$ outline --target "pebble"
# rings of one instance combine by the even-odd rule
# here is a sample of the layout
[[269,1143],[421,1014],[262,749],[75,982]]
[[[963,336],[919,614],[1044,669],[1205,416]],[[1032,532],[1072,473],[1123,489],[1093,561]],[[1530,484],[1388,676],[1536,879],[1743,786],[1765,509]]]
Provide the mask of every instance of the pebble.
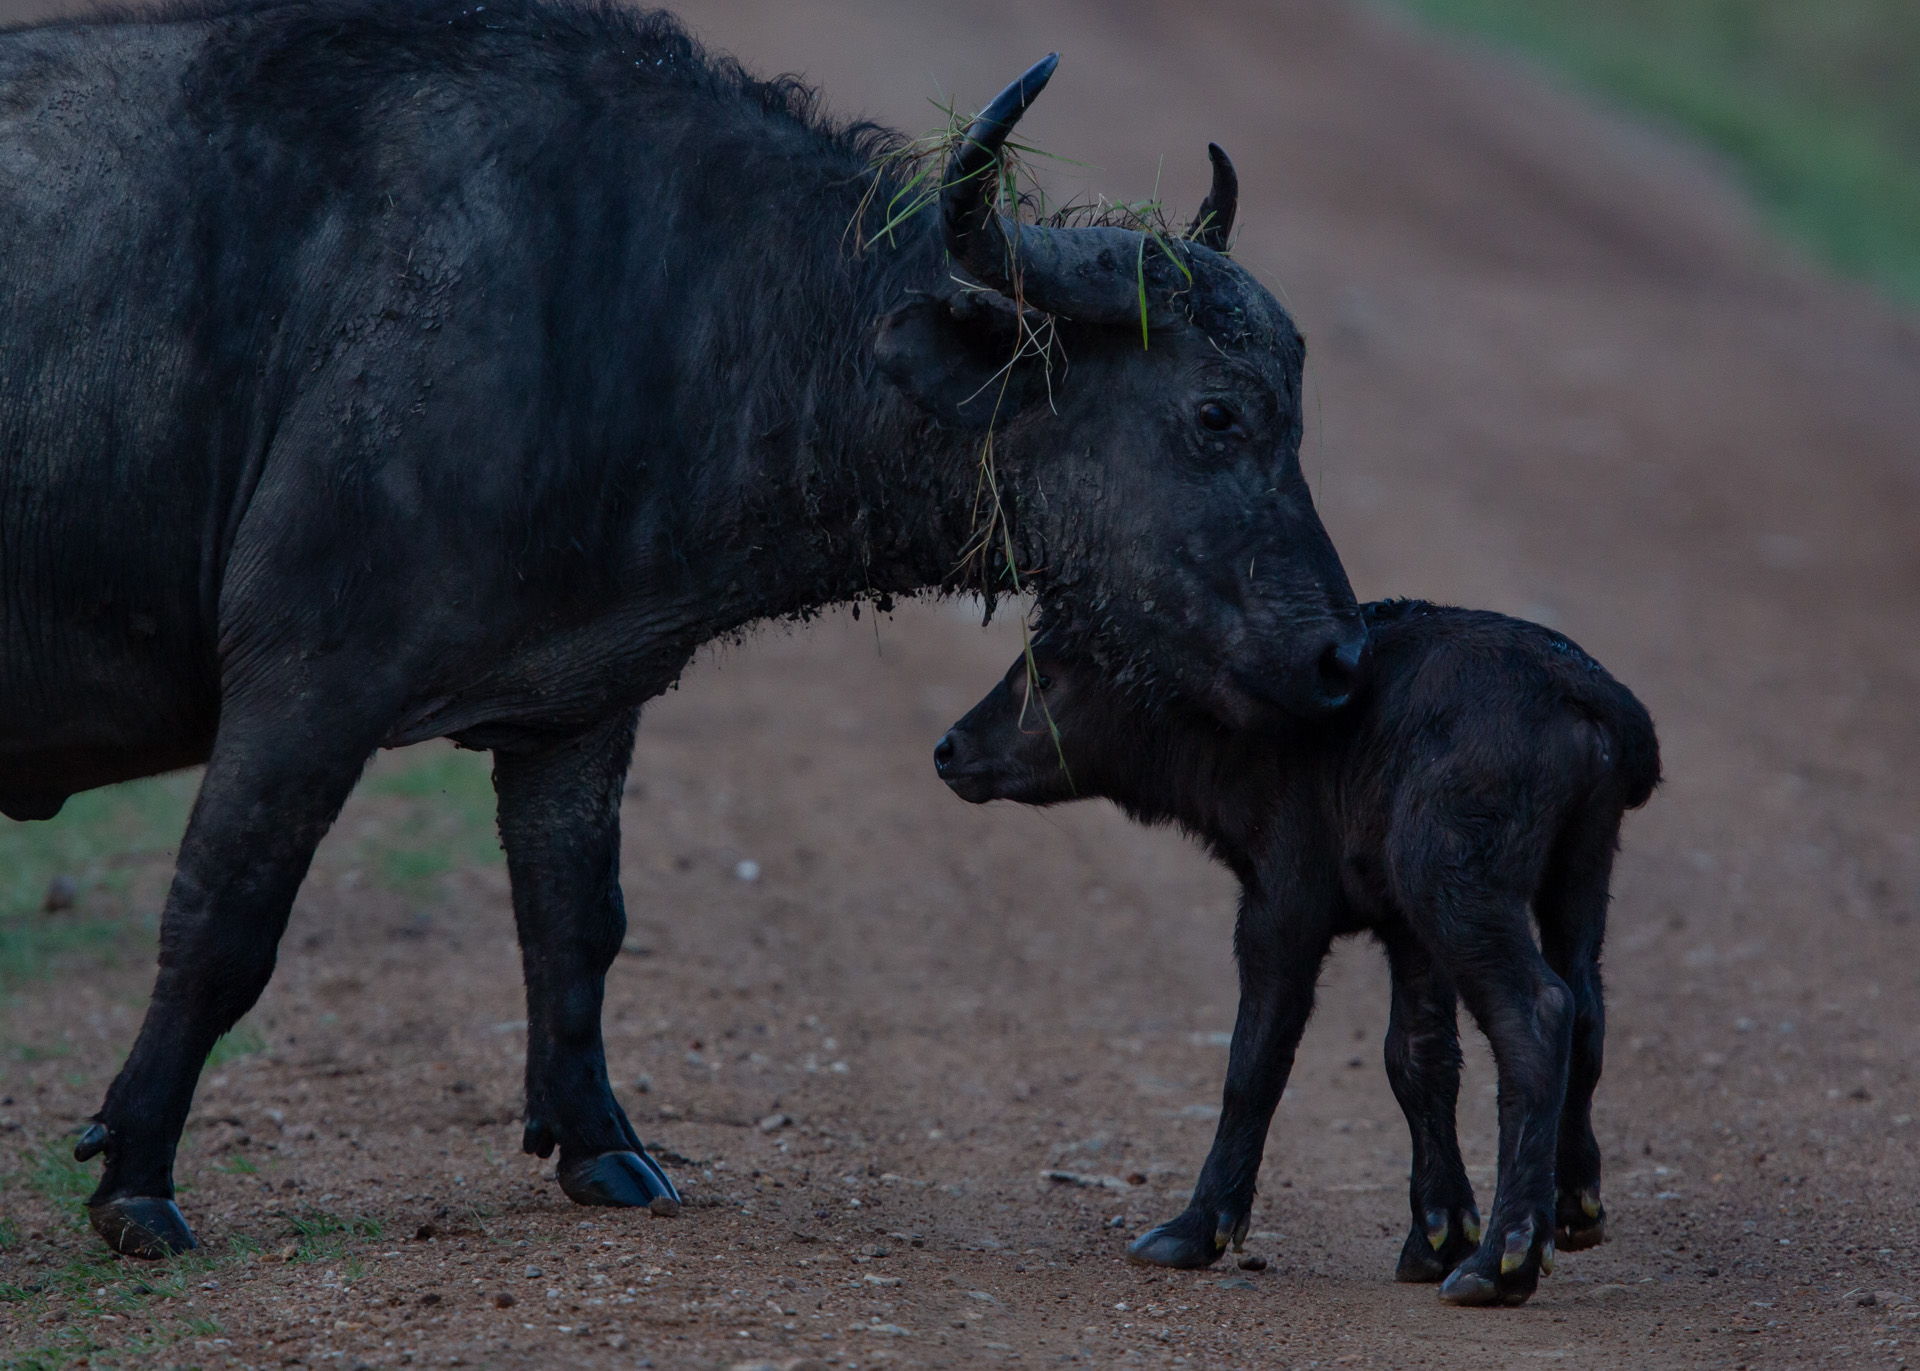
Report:
[[754,882],[758,880],[761,873],[761,869],[758,863],[750,859],[743,859],[737,863],[734,872],[737,879],[743,882]]
[[493,1297],[493,1303],[496,1308],[505,1309],[514,1306],[517,1302],[516,1298],[512,1293],[505,1291],[499,1291]]
[[1244,1277],[1231,1277],[1217,1282],[1217,1288],[1228,1291],[1234,1291],[1251,1290],[1255,1288],[1252,1282]]
[[47,886],[42,907],[43,913],[54,913],[69,910],[74,906],[78,892],[78,883],[72,876],[62,874],[52,878]]
[[543,1273],[541,1268],[535,1265],[530,1265],[525,1268],[525,1278],[530,1279],[536,1279],[541,1277]]
[[677,1217],[681,1208],[680,1204],[668,1196],[657,1196],[649,1202],[648,1209],[651,1214],[659,1218],[670,1218]]
[[1254,1253],[1248,1253],[1241,1256],[1237,1262],[1241,1270],[1258,1272],[1266,1270],[1269,1264],[1265,1256]]
[[766,1133],[771,1133],[791,1125],[792,1119],[786,1113],[772,1113],[759,1120],[757,1126],[759,1131]]

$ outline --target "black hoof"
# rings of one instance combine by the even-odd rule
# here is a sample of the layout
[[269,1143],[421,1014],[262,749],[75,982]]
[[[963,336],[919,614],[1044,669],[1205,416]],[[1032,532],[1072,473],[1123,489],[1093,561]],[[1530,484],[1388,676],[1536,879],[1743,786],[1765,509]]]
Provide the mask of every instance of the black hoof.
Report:
[[88,1206],[91,1227],[116,1251],[128,1257],[157,1260],[197,1248],[197,1241],[173,1199],[128,1195]]
[[1481,1246],[1442,1283],[1438,1296],[1447,1303],[1468,1307],[1522,1305],[1534,1292],[1541,1276],[1552,1274],[1555,1247],[1545,1224],[1523,1219],[1519,1225],[1502,1234],[1498,1229],[1489,1232]]
[[1396,1267],[1395,1280],[1405,1283],[1438,1283],[1472,1254],[1478,1246],[1481,1230],[1477,1212],[1469,1208],[1450,1212],[1438,1209],[1427,1214],[1425,1223],[1415,1222],[1405,1242]]
[[1558,1200],[1555,1233],[1555,1244],[1562,1251],[1583,1251],[1600,1245],[1607,1240],[1605,1211],[1599,1200],[1597,1189],[1589,1189],[1576,1193],[1563,1193]]
[[1244,1236],[1248,1221],[1244,1218],[1235,1223],[1223,1215],[1216,1224],[1203,1211],[1190,1208],[1175,1219],[1152,1229],[1130,1244],[1127,1258],[1136,1264],[1181,1269],[1201,1269],[1212,1265],[1231,1243]]
[[626,1151],[605,1153],[562,1165],[557,1173],[562,1190],[572,1202],[585,1205],[650,1209],[657,1214],[678,1212],[681,1197],[662,1169],[643,1152]]
[[1497,1281],[1460,1267],[1441,1286],[1440,1297],[1443,1301],[1461,1307],[1479,1307],[1522,1304],[1531,1295],[1530,1290],[1523,1293],[1508,1291]]

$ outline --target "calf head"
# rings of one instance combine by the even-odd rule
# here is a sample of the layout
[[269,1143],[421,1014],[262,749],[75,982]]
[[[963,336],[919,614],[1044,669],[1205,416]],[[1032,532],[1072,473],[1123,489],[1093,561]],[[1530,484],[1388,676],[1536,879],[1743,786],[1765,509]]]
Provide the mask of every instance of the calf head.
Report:
[[1036,643],[1031,660],[1025,654],[1014,662],[1000,682],[941,738],[934,751],[935,770],[956,794],[974,804],[1002,798],[1039,806],[1095,796],[1112,759],[1109,745],[1125,737],[1118,700],[1088,664],[1071,662]]
[[[1173,239],[1111,224],[1069,228],[1017,223],[994,205],[998,150],[1022,111],[1053,71],[1050,57],[1009,88],[974,123],[948,166],[940,213],[948,254],[987,289],[948,290],[915,299],[883,320],[875,351],[880,369],[918,403],[951,424],[996,426],[996,466],[1012,498],[1019,560],[1040,586],[1044,616],[1055,639],[1093,657],[1109,678],[1146,704],[1177,694],[1242,727],[1278,711],[1307,715],[1340,706],[1356,686],[1368,642],[1346,575],[1313,506],[1299,463],[1304,341],[1273,295],[1225,254],[1238,189],[1231,163],[1213,147],[1214,186],[1188,235]],[[1052,320],[1051,350],[1014,359],[1022,314]]]

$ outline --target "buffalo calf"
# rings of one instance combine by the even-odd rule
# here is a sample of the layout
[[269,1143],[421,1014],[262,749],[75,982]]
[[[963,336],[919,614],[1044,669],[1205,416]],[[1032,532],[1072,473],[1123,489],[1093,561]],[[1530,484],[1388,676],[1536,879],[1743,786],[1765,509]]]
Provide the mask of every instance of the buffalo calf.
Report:
[[[1612,860],[1624,811],[1645,803],[1660,775],[1652,720],[1636,698],[1562,634],[1499,615],[1400,600],[1365,607],[1373,654],[1372,676],[1355,703],[1335,718],[1259,732],[1232,730],[1197,712],[1140,709],[1090,663],[1054,650],[1044,637],[937,745],[936,766],[953,791],[973,802],[1002,798],[1040,805],[1106,796],[1142,822],[1173,822],[1200,838],[1243,884],[1235,942],[1242,986],[1218,1131],[1186,1212],[1137,1239],[1130,1253],[1144,1264],[1203,1268],[1245,1235],[1267,1131],[1312,1007],[1317,976],[1335,936],[1369,930],[1385,945],[1393,979],[1385,1066],[1412,1133],[1411,1230],[1398,1263],[1399,1280],[1442,1281],[1441,1297],[1457,1304],[1520,1304],[1552,1268],[1555,1246],[1576,1251],[1604,1240],[1599,1153],[1589,1121],[1605,1033],[1599,964]],[[1499,1181],[1485,1238],[1454,1130],[1459,1077],[1456,993],[1491,1042],[1499,1069]]]

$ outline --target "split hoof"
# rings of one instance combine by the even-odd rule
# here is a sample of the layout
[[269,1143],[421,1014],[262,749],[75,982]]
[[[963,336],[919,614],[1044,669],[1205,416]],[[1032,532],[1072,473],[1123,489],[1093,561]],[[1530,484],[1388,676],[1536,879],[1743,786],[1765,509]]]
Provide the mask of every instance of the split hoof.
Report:
[[564,1194],[574,1202],[583,1205],[649,1209],[657,1215],[668,1209],[677,1215],[681,1201],[677,1190],[661,1168],[644,1152],[609,1152],[562,1165],[557,1175]]
[[1503,1289],[1500,1282],[1461,1268],[1452,1273],[1442,1285],[1439,1294],[1442,1301],[1461,1307],[1516,1306],[1525,1302],[1532,1292]]
[[1481,1230],[1477,1212],[1469,1208],[1450,1212],[1438,1208],[1427,1213],[1425,1224],[1415,1221],[1396,1264],[1395,1280],[1405,1283],[1438,1283],[1470,1256],[1477,1248]]
[[1196,1235],[1193,1229],[1202,1225],[1194,1225],[1186,1214],[1148,1231],[1128,1246],[1128,1259],[1136,1264],[1177,1269],[1202,1269],[1212,1265],[1226,1248],[1228,1242],[1219,1240],[1214,1233]]
[[157,1260],[198,1248],[196,1238],[173,1200],[146,1196],[126,1196],[88,1206],[89,1221],[96,1232],[117,1252],[128,1257]]
[[1603,1216],[1593,1222],[1576,1227],[1561,1226],[1555,1229],[1555,1244],[1561,1250],[1570,1252],[1587,1250],[1600,1245],[1608,1240],[1605,1220]]
[[1599,1246],[1607,1240],[1606,1217],[1596,1188],[1573,1194],[1563,1193],[1559,1201],[1555,1232],[1555,1243],[1562,1251],[1580,1251]]
[[1525,1303],[1534,1292],[1541,1277],[1552,1273],[1555,1247],[1544,1225],[1529,1217],[1503,1235],[1493,1232],[1441,1285],[1439,1296],[1445,1302],[1463,1307],[1516,1306]]

